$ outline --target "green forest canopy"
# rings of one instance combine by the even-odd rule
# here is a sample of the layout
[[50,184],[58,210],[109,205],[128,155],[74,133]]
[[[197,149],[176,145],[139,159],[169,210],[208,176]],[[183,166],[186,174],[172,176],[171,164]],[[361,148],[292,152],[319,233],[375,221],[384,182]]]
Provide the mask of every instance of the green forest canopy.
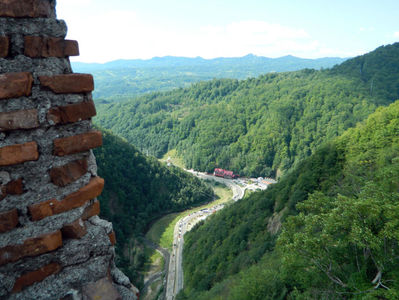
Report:
[[75,72],[93,73],[96,88],[93,94],[97,102],[109,102],[125,100],[142,94],[170,90],[181,87],[187,87],[195,82],[220,78],[245,79],[249,77],[254,77],[271,72],[292,71],[307,68],[321,69],[331,67],[346,60],[342,58],[332,58],[304,59],[292,56],[286,56],[278,58],[270,58],[252,55],[248,55],[240,58],[218,58],[212,59],[176,57],[169,56],[163,57],[156,57],[149,60],[119,60],[103,64],[73,62],[72,66]]
[[212,189],[205,185],[197,178],[178,168],[172,166],[168,167],[152,157],[146,157],[125,141],[103,129],[103,146],[94,150],[98,166],[98,173],[106,182],[104,190],[99,198],[101,205],[101,217],[112,221],[118,242],[116,246],[118,257],[118,264],[139,287],[143,278],[139,273],[144,261],[143,251],[138,251],[133,255],[135,259],[131,260],[129,251],[140,236],[143,236],[145,230],[151,221],[169,212],[177,211],[212,200],[214,196]]
[[308,158],[301,162],[278,183],[266,191],[253,194],[215,215],[204,224],[193,229],[185,238],[184,259],[185,281],[184,290],[177,299],[230,299],[235,300],[260,299],[397,299],[399,295],[399,120],[399,100],[386,108],[380,108],[365,121],[318,149]]
[[176,149],[188,167],[203,171],[211,171],[216,167],[230,169],[241,175],[254,176],[273,176],[286,172],[296,166],[325,142],[337,136],[364,119],[380,105],[387,105],[399,97],[399,43],[381,47],[370,53],[347,61],[329,70],[316,71],[308,69],[294,72],[269,74],[241,81],[226,79],[198,83],[189,88],[162,93],[155,93],[118,104],[100,105],[95,122],[121,136],[141,150],[157,157],[161,156],[171,149]]

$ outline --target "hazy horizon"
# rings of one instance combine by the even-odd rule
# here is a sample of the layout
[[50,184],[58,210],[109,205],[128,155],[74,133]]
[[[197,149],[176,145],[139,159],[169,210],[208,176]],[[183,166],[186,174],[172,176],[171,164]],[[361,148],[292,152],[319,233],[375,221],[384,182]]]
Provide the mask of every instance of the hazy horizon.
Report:
[[399,41],[399,24],[396,19],[399,12],[399,2],[395,0],[376,1],[372,0],[334,1],[307,0],[298,2],[286,0],[277,1],[263,0],[204,0],[200,1],[186,0],[157,0],[139,1],[113,0],[57,0],[57,17],[65,20],[69,28],[67,38],[76,40],[80,43],[81,56],[71,60],[86,62],[106,62],[118,59],[145,59],[168,56],[193,57],[199,56],[208,59],[219,57],[242,57],[249,53],[272,58],[290,55],[306,58],[339,57],[352,57],[369,52],[382,45],[390,44]]
[[185,56],[176,56],[170,55],[160,56],[156,56],[149,58],[117,58],[109,61],[101,62],[95,62],[97,61],[89,62],[79,61],[79,58],[75,59],[72,63],[98,64],[105,64],[114,62],[119,61],[132,61],[134,60],[149,61],[153,59],[162,58],[179,58],[196,59],[211,60],[222,59],[226,59],[243,58],[249,56],[254,56],[263,58],[276,59],[287,57],[293,57],[301,59],[312,59],[310,60],[324,59],[333,58],[348,59],[352,57],[338,57],[328,56],[324,57],[312,58],[301,57],[289,54],[277,57],[270,57],[252,54],[253,53],[251,53],[242,56],[226,57],[205,58],[200,56],[193,57]]

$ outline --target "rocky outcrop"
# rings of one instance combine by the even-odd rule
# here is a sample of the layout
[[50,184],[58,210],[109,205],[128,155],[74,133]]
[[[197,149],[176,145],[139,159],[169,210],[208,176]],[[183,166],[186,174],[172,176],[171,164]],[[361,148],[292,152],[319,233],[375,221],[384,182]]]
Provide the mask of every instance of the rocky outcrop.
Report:
[[117,269],[114,262],[115,253],[114,246],[116,241],[112,224],[99,218],[99,201],[95,198],[101,194],[105,181],[97,176],[96,161],[91,149],[102,145],[101,133],[92,129],[91,119],[96,113],[91,93],[94,88],[93,77],[87,74],[73,74],[68,57],[79,54],[78,42],[65,39],[67,29],[64,21],[56,19],[55,0],[0,0],[0,299],[136,299],[136,290],[125,275]]

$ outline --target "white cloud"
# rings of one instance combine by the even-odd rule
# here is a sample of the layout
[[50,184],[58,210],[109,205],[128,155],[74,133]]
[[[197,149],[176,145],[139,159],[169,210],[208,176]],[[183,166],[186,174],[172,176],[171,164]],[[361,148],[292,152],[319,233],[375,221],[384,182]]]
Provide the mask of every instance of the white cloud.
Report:
[[[144,21],[133,11],[113,11],[92,13],[88,16],[79,15],[79,11],[70,16],[70,20],[66,19],[69,29],[68,37],[79,41],[81,57],[73,58],[74,61],[103,62],[123,58],[142,58],[146,59],[156,56],[164,56],[168,55],[193,57],[200,56],[205,58],[224,57],[234,57],[246,55],[250,53],[261,56],[276,57],[290,54],[302,57],[341,56],[351,56],[333,49],[329,49],[312,38],[309,33],[302,29],[254,20],[236,22],[220,26],[209,25],[189,31],[184,28],[170,28]],[[84,0],[88,2],[93,0]]]
[[361,27],[360,26],[359,31],[362,32],[368,33],[375,32],[375,30],[376,30],[374,26],[369,26],[371,27]]
[[326,51],[319,42],[311,38],[310,34],[301,28],[294,28],[278,24],[274,24],[262,21],[244,21],[228,24],[224,26],[209,26],[201,28],[199,34],[193,37],[191,43],[192,47],[191,51],[201,51],[202,54],[196,54],[209,58],[220,56],[240,56],[252,53],[256,55],[272,57],[277,57],[290,54],[304,57],[326,55],[331,55],[334,51]]
[[393,36],[396,38],[399,38],[399,31],[397,32],[395,32]]

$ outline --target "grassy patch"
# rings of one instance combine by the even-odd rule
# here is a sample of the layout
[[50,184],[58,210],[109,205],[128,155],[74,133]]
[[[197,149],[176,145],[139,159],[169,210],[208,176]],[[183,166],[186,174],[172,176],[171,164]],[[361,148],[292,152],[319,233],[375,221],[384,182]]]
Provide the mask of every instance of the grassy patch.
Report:
[[212,185],[214,191],[218,198],[214,201],[210,203],[197,207],[190,209],[180,213],[175,213],[167,215],[155,222],[151,229],[146,233],[146,238],[151,240],[156,243],[162,247],[167,249],[172,250],[173,240],[173,236],[174,228],[177,222],[182,218],[196,211],[206,208],[211,207],[218,204],[225,203],[231,201],[232,197],[232,191],[227,187],[212,180],[207,182]]
[[[150,229],[146,234],[146,238],[163,247],[160,243],[162,236],[164,236],[165,232],[165,231],[179,214],[180,213],[174,213],[167,215],[156,221]],[[173,234],[173,229],[172,231],[172,236]]]
[[149,275],[162,271],[164,267],[165,262],[163,256],[157,251],[153,249],[146,247],[145,248],[144,253],[147,258],[144,267],[145,273]]
[[215,194],[217,195],[219,199],[216,200],[214,204],[219,204],[228,202],[232,200],[233,194],[232,190],[227,188],[224,186],[215,186],[214,189]]
[[182,158],[177,155],[177,151],[174,149],[173,149],[169,151],[159,160],[166,162],[170,157],[170,162],[174,165],[180,168],[185,169],[185,166]]

